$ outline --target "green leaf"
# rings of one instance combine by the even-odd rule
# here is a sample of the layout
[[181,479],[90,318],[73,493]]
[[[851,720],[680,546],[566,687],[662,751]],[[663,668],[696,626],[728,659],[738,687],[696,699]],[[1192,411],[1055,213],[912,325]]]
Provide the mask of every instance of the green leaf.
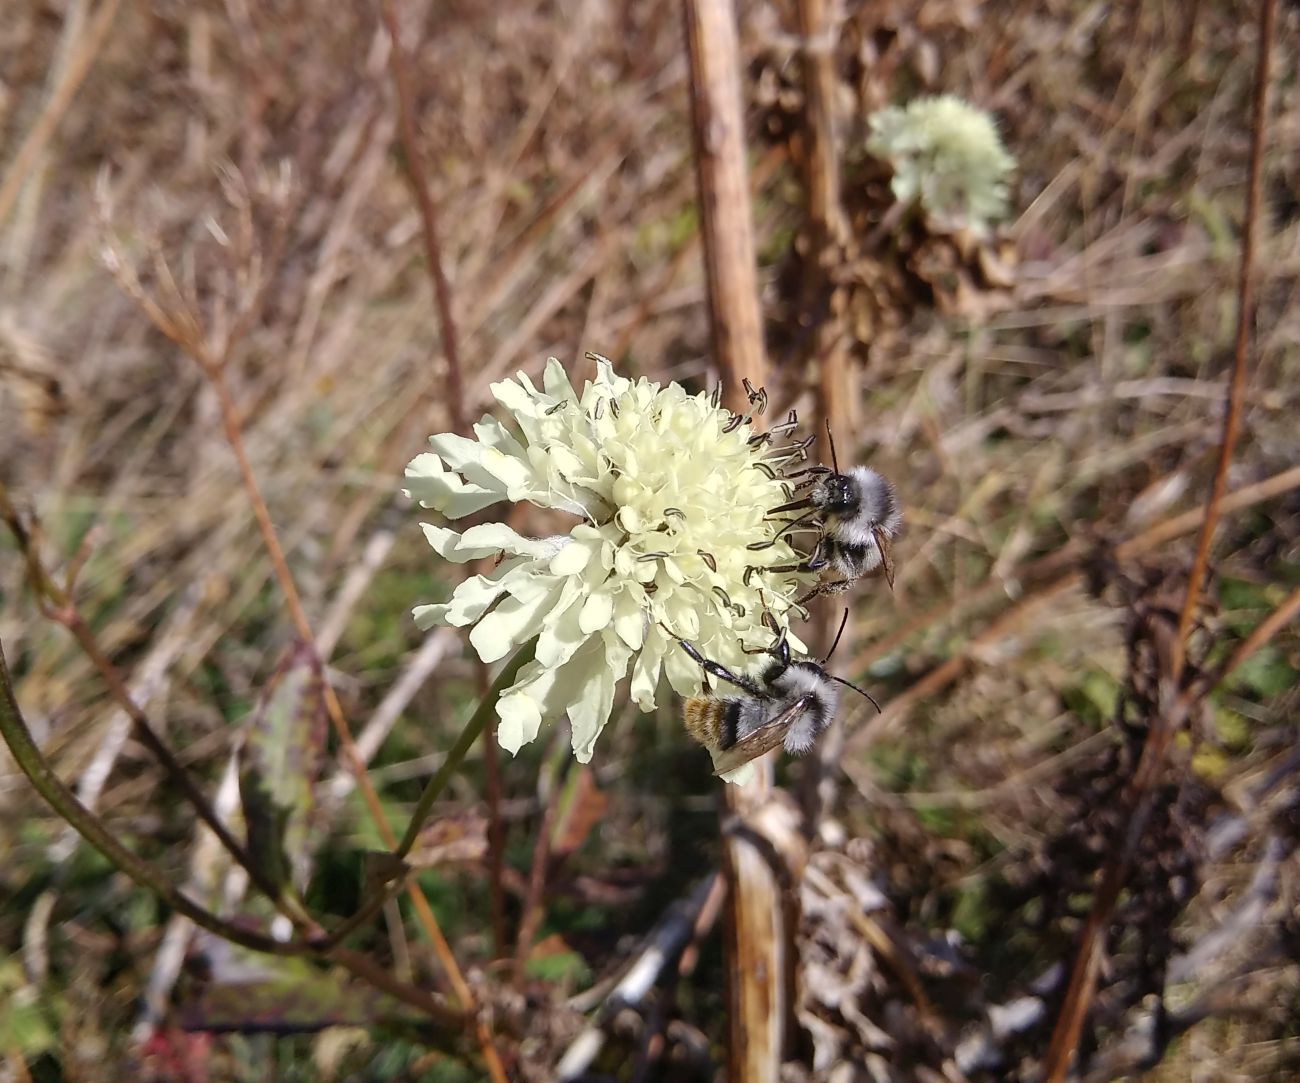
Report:
[[314,786],[322,767],[326,730],[323,696],[323,677],[310,647],[298,642],[289,651],[263,691],[247,727],[239,756],[239,781],[250,856],[257,870],[277,889],[284,889],[292,878],[302,879],[305,873],[307,832],[314,801]]

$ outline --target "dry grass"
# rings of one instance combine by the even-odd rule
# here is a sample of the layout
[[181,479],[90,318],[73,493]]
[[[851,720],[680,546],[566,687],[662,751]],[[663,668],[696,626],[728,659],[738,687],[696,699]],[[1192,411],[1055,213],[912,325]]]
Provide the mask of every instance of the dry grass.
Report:
[[[856,652],[877,697],[907,703],[884,727],[852,718],[833,826],[885,898],[894,942],[934,948],[914,963],[939,1011],[969,982],[997,1001],[1020,995],[1055,961],[1068,960],[1078,915],[1042,915],[1041,874],[1059,870],[1070,824],[1090,807],[1078,789],[1122,753],[1112,704],[1131,673],[1125,631],[1155,578],[1187,573],[1196,528],[1109,565],[1113,545],[1200,505],[1213,469],[1231,351],[1252,68],[1253,4],[1201,2],[1191,40],[1181,4],[867,4],[840,29],[847,190],[865,185],[861,110],[933,86],[995,109],[1019,163],[1015,289],[846,270],[862,425],[836,439],[897,481],[909,514],[893,595],[868,587],[855,602]],[[127,4],[98,39],[100,2],[16,5],[0,34],[0,478],[24,514],[39,516],[43,558],[57,570],[91,537],[77,592],[83,614],[178,753],[216,794],[252,702],[294,638],[208,387],[193,364],[147,320],[102,263],[107,238],[152,292],[163,256],[214,340],[231,340],[228,374],[253,464],[314,627],[325,636],[332,678],[396,824],[470,710],[475,677],[450,634],[422,646],[407,610],[450,586],[456,571],[433,563],[396,479],[427,433],[448,429],[447,379],[418,214],[403,174],[385,38],[372,6]],[[472,418],[486,408],[490,381],[594,348],[641,374],[703,383],[711,377],[680,19],[672,4],[404,5],[423,161],[437,205]],[[1274,839],[1283,851],[1228,965],[1201,973],[1207,996],[1230,990],[1241,1016],[1216,1009],[1171,1045],[1159,1078],[1182,1078],[1193,1061],[1219,1079],[1283,1078],[1294,1066],[1296,972],[1277,951],[1297,889],[1293,715],[1300,640],[1286,628],[1207,709],[1176,750],[1177,768],[1205,794],[1170,831],[1196,849],[1196,892],[1170,917],[1174,956],[1198,946],[1246,903]],[[124,1074],[157,1016],[137,1002],[146,988],[179,1006],[193,997],[184,930],[81,849],[0,757],[0,1079],[101,1078],[105,1062]],[[612,980],[662,912],[718,861],[707,769],[668,711],[652,720],[627,712],[604,735],[593,778],[608,805],[553,844],[546,914],[523,1003],[496,1004],[498,1029],[525,1077],[543,1079],[580,1028],[585,986]],[[238,891],[114,711],[92,666],[62,628],[39,617],[11,539],[0,540],[0,634],[27,718],[57,768],[133,847],[206,892]],[[1300,362],[1300,94],[1287,58],[1300,52],[1296,11],[1282,7],[1259,246],[1257,346],[1230,491],[1294,467]],[[779,138],[799,81],[788,5],[747,5],[742,40],[750,66],[758,237],[777,391],[814,414],[788,254],[804,215],[798,140]],[[258,1078],[273,1057],[278,1078],[468,1078],[413,1036],[332,1030],[312,1037],[181,1037],[150,1047],[156,1078]],[[1300,502],[1291,488],[1229,515],[1221,526],[1200,646],[1220,659],[1300,580]],[[599,1067],[617,1078],[702,1078],[722,1039],[717,941],[700,932],[702,951],[649,1009],[611,1018]],[[580,790],[555,734],[502,765],[510,914],[516,919],[550,786]],[[342,916],[356,903],[361,848],[378,845],[342,773],[328,783],[341,811],[318,824],[314,905]],[[420,878],[475,988],[490,988],[485,866],[477,861]],[[393,914],[358,946],[436,983],[413,922]],[[992,636],[986,625],[1075,565],[1024,572],[1067,546],[1088,559],[1101,595],[1074,580]],[[1107,1056],[1141,1013],[1118,963],[1089,1039]],[[887,1050],[814,1005],[880,1079],[929,1063],[926,1043]],[[913,998],[907,981],[881,962],[860,994],[880,1027]],[[438,812],[461,815],[483,798],[481,761],[473,757]],[[1022,1035],[1004,1079],[1032,1069],[1055,1016],[1049,993],[1046,1025]],[[963,667],[939,688],[915,684],[975,643]],[[957,965],[934,942],[950,929],[964,938]],[[912,634],[882,654],[872,646],[912,621]],[[1187,982],[1170,999],[1181,1012],[1198,988]],[[19,991],[40,1010],[16,1024]]]

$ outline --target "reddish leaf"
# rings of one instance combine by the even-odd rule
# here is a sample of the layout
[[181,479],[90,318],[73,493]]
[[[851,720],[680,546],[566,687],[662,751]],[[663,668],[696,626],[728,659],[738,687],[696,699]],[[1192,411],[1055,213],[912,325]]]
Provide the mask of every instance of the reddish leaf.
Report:
[[571,798],[562,810],[552,838],[552,853],[555,859],[562,859],[580,848],[594,826],[603,820],[607,811],[608,801],[604,794],[597,788],[593,772],[586,765],[575,768],[580,773],[574,784]]

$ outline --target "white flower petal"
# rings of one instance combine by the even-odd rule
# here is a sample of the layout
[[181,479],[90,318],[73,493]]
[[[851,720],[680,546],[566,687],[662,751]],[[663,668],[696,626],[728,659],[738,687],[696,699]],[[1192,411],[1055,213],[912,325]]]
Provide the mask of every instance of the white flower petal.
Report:
[[490,663],[505,657],[515,646],[526,642],[539,633],[543,619],[548,616],[559,593],[559,586],[537,592],[533,597],[524,599],[510,595],[476,624],[470,634],[470,641],[483,662]]
[[646,639],[634,662],[630,687],[630,696],[642,712],[648,713],[656,709],[656,693],[659,683],[667,641],[661,633],[651,633]]
[[678,644],[674,643],[664,653],[664,671],[672,687],[677,694],[686,697],[699,695],[703,686],[703,670]]
[[615,601],[612,589],[600,588],[589,595],[583,605],[579,619],[579,628],[586,636],[608,627],[613,615]]
[[438,511],[449,518],[455,519],[482,509],[505,498],[505,489],[493,490],[464,481],[458,474],[446,470],[438,456],[431,453],[421,453],[407,466],[405,474],[408,483],[403,492],[423,506]]
[[615,596],[613,622],[615,631],[628,648],[634,651],[641,649],[644,640],[647,616],[643,603],[643,594],[629,588],[619,591]]
[[433,622],[464,628],[479,619],[502,594],[510,588],[513,580],[521,578],[527,581],[531,581],[527,574],[519,575],[527,562],[526,558],[515,558],[504,562],[487,575],[478,575],[470,577],[458,585],[448,603],[443,605],[418,607],[423,610],[440,610],[436,617],[425,618]]
[[581,584],[573,580],[567,580],[568,586],[543,627],[538,640],[536,655],[539,662],[549,667],[557,667],[568,661],[588,638],[580,629],[580,616],[583,608]]
[[549,357],[546,363],[543,379],[543,384],[546,394],[556,399],[575,400],[576,396],[570,381],[562,363],[556,357]]
[[520,458],[526,455],[526,450],[509,430],[499,421],[490,415],[485,415],[473,428],[477,438],[484,446],[494,448],[505,454]]
[[616,682],[625,674],[629,653],[615,640],[592,637],[565,668],[567,672],[571,667],[585,669],[586,678],[579,683],[576,698],[570,702],[568,710],[572,733],[572,747],[576,758],[583,763],[589,762],[597,739],[610,715]]

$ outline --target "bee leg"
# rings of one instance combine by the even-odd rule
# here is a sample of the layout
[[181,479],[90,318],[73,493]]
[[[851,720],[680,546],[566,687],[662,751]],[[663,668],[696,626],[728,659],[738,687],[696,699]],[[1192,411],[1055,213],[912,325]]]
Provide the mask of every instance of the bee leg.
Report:
[[705,658],[693,645],[684,640],[678,640],[679,646],[708,673],[720,679],[739,687],[753,695],[762,698],[764,694],[761,688],[753,681],[747,677],[734,674],[725,667],[718,663]]
[[831,596],[843,593],[851,589],[856,581],[847,579],[820,583],[795,602],[797,606],[803,607],[810,601],[819,596]]

